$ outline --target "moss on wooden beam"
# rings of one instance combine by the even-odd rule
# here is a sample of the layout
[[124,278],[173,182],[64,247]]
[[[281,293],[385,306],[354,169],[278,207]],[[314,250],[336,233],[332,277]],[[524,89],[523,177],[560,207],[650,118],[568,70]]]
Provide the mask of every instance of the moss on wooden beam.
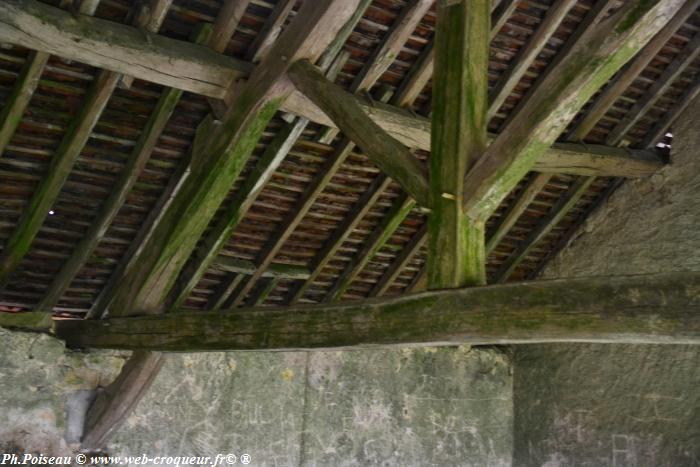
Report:
[[307,61],[298,61],[291,66],[288,74],[295,86],[332,118],[338,126],[382,171],[395,180],[421,205],[428,206],[428,190],[427,173],[423,164],[401,143],[388,134],[364,113],[351,94],[327,80],[317,68]]
[[190,175],[161,219],[147,243],[136,267],[130,271],[117,287],[109,309],[110,313],[160,313],[164,311],[168,295],[178,275],[244,166],[266,126],[293,88],[283,78],[291,63],[303,59],[316,60],[356,9],[358,0],[320,0],[304,4],[292,23],[285,29],[276,45],[244,85],[231,90],[234,94],[233,102],[219,125],[214,125],[209,133],[198,138],[201,143],[196,149],[198,156]]
[[101,321],[85,320],[62,320],[55,323],[55,333],[72,347],[163,350],[170,351],[245,350],[279,350],[370,347],[400,345],[502,344],[564,342],[650,343],[659,344],[700,344],[700,272],[675,272],[658,274],[609,277],[575,278],[436,291],[398,297],[319,305],[238,309],[227,312],[185,312],[154,316],[109,319]]
[[435,40],[435,68],[433,80],[432,148],[430,160],[430,213],[428,219],[428,287],[434,289],[485,284],[484,221],[468,219],[463,212],[463,179],[469,168],[481,157],[487,146],[488,75],[490,16],[490,2],[486,0],[458,1],[451,2],[440,0],[438,4]]
[[631,2],[622,6],[616,13],[594,25],[581,35],[576,45],[555,66],[543,79],[537,89],[528,97],[526,102],[489,147],[483,158],[470,170],[465,179],[465,209],[470,218],[475,220],[488,218],[506,196],[549,148],[588,100],[630,59],[647,43],[656,32],[663,28],[685,2],[681,0],[660,0],[644,2]]
[[33,311],[29,312],[20,312],[16,313],[4,312],[0,312],[0,327],[14,330],[38,332],[48,332],[52,327],[52,320],[50,315],[46,313],[38,311]]

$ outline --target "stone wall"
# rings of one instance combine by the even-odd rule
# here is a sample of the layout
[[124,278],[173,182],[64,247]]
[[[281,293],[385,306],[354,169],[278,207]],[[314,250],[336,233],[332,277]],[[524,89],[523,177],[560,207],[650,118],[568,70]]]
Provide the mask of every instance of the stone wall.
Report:
[[2,345],[0,353],[0,453],[32,453],[59,456],[70,455],[81,434],[84,412],[98,386],[105,386],[115,378],[128,354],[104,351],[95,351],[88,353],[66,351],[62,342],[43,334],[12,332],[0,328],[0,341]]
[[[700,348],[687,346],[539,345],[516,347],[514,394],[515,418],[515,465],[557,467],[665,467],[700,466]],[[592,216],[578,236],[544,271],[543,278],[646,273],[689,270],[700,271],[700,132],[696,123],[700,117],[700,101],[696,100],[675,125],[671,165],[649,179],[625,183],[596,215]]]
[[[250,454],[254,466],[444,466],[505,467],[511,465],[512,445],[512,380],[510,359],[497,349],[454,348],[292,353],[266,353],[262,352],[171,354],[154,384],[107,448],[108,454],[130,456],[214,456],[218,453],[235,455]],[[45,335],[0,330],[0,453],[31,453],[68,456],[78,445],[84,413],[97,387],[106,386],[117,374],[127,355],[113,352],[78,353],[65,350],[61,342]]]
[[154,385],[109,447],[110,453],[126,455],[165,455],[212,456],[217,453],[250,454],[255,466],[442,466],[504,467],[511,465],[512,441],[512,383],[509,360],[499,350],[456,348],[293,353],[216,353],[170,356]]

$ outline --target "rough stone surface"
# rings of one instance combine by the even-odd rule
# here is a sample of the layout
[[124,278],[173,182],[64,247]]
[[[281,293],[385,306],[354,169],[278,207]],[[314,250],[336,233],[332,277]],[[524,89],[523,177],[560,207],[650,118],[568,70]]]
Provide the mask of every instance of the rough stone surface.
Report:
[[444,348],[343,352],[283,353],[216,353],[189,355],[171,355],[154,385],[116,436],[109,450],[112,454],[135,455],[212,456],[217,453],[250,454],[255,466],[469,466],[498,467],[511,465],[512,439],[512,383],[509,360],[500,351],[488,349]]
[[[515,418],[514,461],[517,466],[580,467],[673,467],[700,466],[700,348],[684,346],[561,345],[538,345],[516,347],[514,394]],[[543,272],[545,278],[700,270],[700,135],[696,123],[700,115],[700,101],[696,100],[675,125],[671,164],[650,179],[625,183],[599,212],[590,219],[577,237]]]
[[62,342],[43,334],[13,332],[0,328],[0,340],[2,344],[0,355],[0,452],[33,453],[61,456],[69,455],[75,446],[70,444],[75,421],[82,422],[81,414],[70,413],[85,406],[70,403],[77,395],[92,391],[99,386],[105,386],[117,376],[127,354],[107,351],[98,351],[83,353],[67,351]]

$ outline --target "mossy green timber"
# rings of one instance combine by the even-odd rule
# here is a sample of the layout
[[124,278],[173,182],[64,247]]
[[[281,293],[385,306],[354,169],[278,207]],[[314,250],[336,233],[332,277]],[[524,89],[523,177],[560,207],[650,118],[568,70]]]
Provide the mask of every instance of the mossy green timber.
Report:
[[430,161],[430,200],[431,212],[428,219],[428,287],[433,289],[485,284],[484,222],[475,222],[465,216],[463,210],[463,178],[467,171],[485,151],[487,144],[488,70],[490,17],[490,2],[483,0],[463,2],[440,1],[438,5],[435,45],[435,56],[432,129],[432,147]]
[[[514,117],[489,147],[483,158],[465,176],[465,208],[469,217],[475,220],[488,218],[507,195],[534,165],[537,159],[547,151],[586,102],[667,23],[685,2],[678,0],[661,0],[656,2],[640,16],[635,2],[629,2],[614,14],[593,26],[582,34],[577,43],[543,80]],[[619,25],[626,25],[622,30],[617,30]]]
[[700,344],[700,272],[676,272],[644,275],[563,279],[445,290],[363,301],[273,308],[239,308],[225,312],[188,312],[128,318],[113,318],[102,321],[80,320],[55,321],[55,333],[72,347],[185,351],[230,350],[281,350],[327,348],[347,348],[401,345],[506,344],[519,343],[566,342],[650,343],[667,344]]

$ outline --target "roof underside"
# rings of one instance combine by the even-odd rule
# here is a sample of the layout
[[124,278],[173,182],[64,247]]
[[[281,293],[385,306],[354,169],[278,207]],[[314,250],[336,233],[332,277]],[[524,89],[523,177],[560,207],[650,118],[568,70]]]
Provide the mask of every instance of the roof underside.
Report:
[[[33,310],[104,205],[164,88],[157,84],[136,80],[129,87],[115,90],[30,249],[0,296],[0,311]],[[273,263],[313,269],[334,240],[341,244],[305,293],[301,301],[316,302],[326,299],[329,290],[401,199],[403,190],[394,182],[381,183],[379,169],[356,148],[333,176],[274,257]],[[99,71],[91,66],[52,55],[19,125],[0,159],[0,249],[11,236],[68,128],[81,110],[87,90]],[[149,221],[149,216],[188,154],[196,129],[212,108],[205,97],[185,93],[160,137],[143,172],[93,254],[54,308],[54,314],[80,316],[87,312]],[[236,259],[259,264],[262,250],[280,235],[281,226],[299,210],[302,194],[321,177],[343,139],[341,134],[324,144],[327,129],[313,122],[306,129],[267,183],[214,262],[184,304],[187,308],[204,309],[242,274],[225,265]],[[391,276],[390,285],[380,292],[387,295],[400,294],[414,285],[424,267],[425,213],[414,207],[386,242],[353,279],[342,298],[357,299],[380,293],[376,284]],[[585,137],[585,143],[609,144],[609,133],[633,108],[697,33],[700,26],[700,15],[696,11],[678,30]],[[394,0],[373,0],[344,46],[350,56],[335,80],[347,90],[394,28],[397,16],[413,2]],[[618,185],[619,179],[596,178],[575,204],[523,257],[508,280],[531,279],[574,232],[595,206]],[[564,174],[551,176],[488,257],[487,274],[493,275],[528,240],[580,177]],[[491,43],[489,86],[493,89],[503,75],[510,73],[514,61],[556,1],[520,1]],[[489,130],[497,134],[510,114],[575,33],[595,5],[594,0],[578,0],[490,121]],[[696,59],[682,71],[626,133],[620,145],[642,148],[656,124],[681,104],[697,86],[700,60]],[[432,42],[435,22],[434,4],[421,20],[387,70],[368,91],[375,99],[400,87]],[[174,0],[158,34],[187,41],[201,22],[213,23],[222,7],[222,0]],[[224,53],[247,61],[253,56],[269,18],[287,2],[252,0]],[[0,103],[5,106],[32,51],[7,44],[0,49]],[[285,305],[302,279],[263,277],[251,291],[248,303]],[[286,123],[282,112],[273,119],[227,198],[232,199],[270,142]],[[137,0],[102,0],[94,16],[128,24]],[[535,175],[531,172],[488,221],[486,240]],[[429,117],[431,98],[430,81],[410,106],[416,114]],[[672,140],[665,127],[660,139],[650,144],[667,150]],[[596,95],[571,125],[575,126],[596,99]],[[365,206],[369,190],[383,189],[371,198],[372,204]],[[415,151],[418,158],[430,157],[425,151]],[[346,237],[338,230],[350,225]],[[59,0],[43,1],[57,7]],[[287,20],[299,9],[296,4]]]

